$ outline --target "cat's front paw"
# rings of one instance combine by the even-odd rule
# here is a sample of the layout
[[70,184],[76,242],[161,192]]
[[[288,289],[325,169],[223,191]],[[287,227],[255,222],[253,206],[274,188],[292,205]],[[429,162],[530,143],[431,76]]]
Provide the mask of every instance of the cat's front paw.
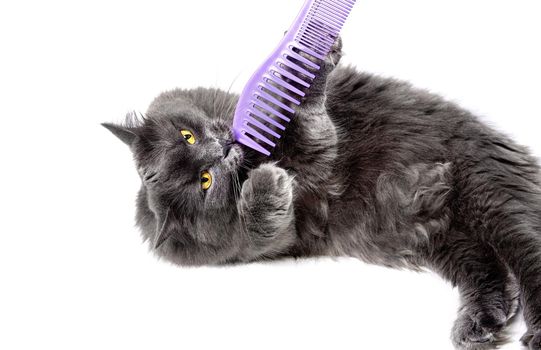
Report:
[[292,242],[294,229],[293,196],[293,177],[283,169],[272,164],[264,164],[250,172],[248,179],[243,183],[239,205],[239,211],[246,229],[250,235],[257,251],[269,250],[276,251]]
[[246,190],[251,190],[254,194],[256,193],[260,195],[273,195],[284,198],[286,202],[290,202],[292,195],[292,178],[285,169],[278,167],[271,163],[266,163],[251,171],[249,175],[249,184],[253,188],[246,187]]
[[[342,56],[342,39],[339,35],[335,41],[329,52],[325,58],[324,64],[333,68],[338,64]],[[306,58],[311,60],[317,63],[314,57],[301,51],[300,54]],[[288,31],[284,31],[284,37]],[[332,41],[332,36],[328,38]]]
[[[243,213],[248,211],[260,224],[270,224],[271,221],[279,220],[288,215],[292,208],[293,194],[293,177],[288,174],[284,169],[269,163],[260,166],[250,172],[248,180],[243,185],[241,195]],[[272,232],[268,232],[264,234],[272,234]]]
[[323,61],[315,58],[307,53],[299,52],[303,56],[320,66],[319,70],[314,70],[315,78],[311,83],[310,89],[307,90],[303,100],[307,104],[314,102],[317,104],[322,104],[324,100],[328,77],[338,64],[342,56],[342,39],[338,37]]
[[339,36],[336,40],[325,60],[325,64],[334,68],[339,62],[342,57],[342,40]]

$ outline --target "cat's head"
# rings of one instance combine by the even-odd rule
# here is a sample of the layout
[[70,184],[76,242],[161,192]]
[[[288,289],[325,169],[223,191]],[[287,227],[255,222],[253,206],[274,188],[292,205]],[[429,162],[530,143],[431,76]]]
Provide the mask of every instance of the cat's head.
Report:
[[212,264],[235,260],[240,249],[240,236],[236,203],[242,182],[246,176],[246,156],[241,146],[235,143],[230,128],[237,97],[222,91],[211,89],[182,90],[178,89],[160,95],[153,102],[144,116],[129,115],[124,123],[120,125],[106,123],[102,124],[130,147],[142,183],[137,202],[137,223],[141,229],[144,239],[149,241],[151,247],[158,255],[182,265]]

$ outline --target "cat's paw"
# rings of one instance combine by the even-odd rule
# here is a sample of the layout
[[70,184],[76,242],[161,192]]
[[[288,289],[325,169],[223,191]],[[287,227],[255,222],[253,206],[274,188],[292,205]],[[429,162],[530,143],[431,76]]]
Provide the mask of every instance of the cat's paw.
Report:
[[[338,64],[342,56],[342,41],[339,36],[323,61],[316,59],[308,54],[304,54],[307,59],[310,59],[320,66],[318,71],[313,71],[316,77],[311,83],[311,87],[306,93],[303,100],[306,104],[311,101],[321,104],[324,100],[328,77]],[[300,54],[303,54],[301,51]]]
[[284,252],[289,247],[295,243],[295,227],[293,203],[293,177],[283,169],[271,164],[263,164],[249,173],[249,178],[243,183],[239,205],[239,213],[241,220],[242,228],[249,238],[250,243],[244,254],[243,259],[249,261],[264,257],[272,257]]
[[269,163],[261,165],[257,168],[251,171],[248,178],[242,187],[240,206],[241,213],[245,213],[248,224],[253,226],[251,229],[259,232],[264,237],[272,237],[285,226],[289,225],[292,218],[293,200],[293,177],[288,174],[284,169]]
[[338,37],[331,49],[325,60],[326,65],[328,65],[332,67],[335,67],[339,62],[342,57],[342,46],[343,46],[341,37]]
[[535,332],[535,333],[530,330],[522,336],[520,340],[524,346],[528,347],[529,350],[541,350],[541,331]]
[[475,313],[471,313],[465,310],[460,313],[453,327],[452,334],[452,339],[453,343],[457,349],[466,350],[483,350],[494,349],[496,345],[500,344],[506,341],[506,336],[502,334],[507,322],[507,315],[500,309],[495,308],[481,311]]
[[342,57],[342,41],[341,37],[338,37],[331,48],[329,52],[325,58],[323,62],[315,60],[313,61],[321,66],[319,72],[315,75],[317,75],[319,80],[325,81],[327,77],[335,68],[338,64]]
[[266,163],[252,170],[249,174],[247,182],[243,188],[243,193],[261,198],[251,198],[267,202],[272,201],[276,201],[275,206],[277,208],[283,208],[288,207],[292,199],[292,182],[293,178],[288,174],[286,170],[271,163]]
[[[325,65],[334,68],[339,62],[342,57],[342,45],[343,47],[342,39],[339,35],[325,59]],[[314,57],[305,53],[301,51],[300,54],[306,58],[311,60],[317,63]],[[284,31],[284,37],[288,31]]]

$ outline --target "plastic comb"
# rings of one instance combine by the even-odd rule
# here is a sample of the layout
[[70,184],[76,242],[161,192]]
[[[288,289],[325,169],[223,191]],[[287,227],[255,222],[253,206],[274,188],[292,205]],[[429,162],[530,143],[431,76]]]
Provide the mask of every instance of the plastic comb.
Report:
[[333,46],[346,19],[356,0],[306,0],[300,12],[280,43],[267,59],[252,76],[245,86],[237,104],[233,122],[233,131],[236,141],[256,150],[268,156],[271,152],[262,145],[272,148],[276,145],[272,138],[278,139],[295,112],[295,108],[301,104],[302,100],[321,67],[317,63],[323,61]]

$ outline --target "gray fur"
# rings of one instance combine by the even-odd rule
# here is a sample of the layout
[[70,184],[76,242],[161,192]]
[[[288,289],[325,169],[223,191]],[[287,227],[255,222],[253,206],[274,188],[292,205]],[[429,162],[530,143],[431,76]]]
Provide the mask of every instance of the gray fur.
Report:
[[[393,267],[430,268],[459,288],[462,303],[452,334],[452,341],[458,349],[492,349],[506,340],[506,329],[522,305],[529,331],[522,339],[532,349],[541,350],[541,189],[539,166],[526,149],[481,122],[469,112],[426,91],[415,89],[406,83],[358,72],[352,67],[333,68],[340,58],[340,43],[323,65],[322,72],[270,158],[234,144],[229,129],[237,96],[214,89],[174,90],[162,94],[152,103],[144,117],[130,116],[124,125],[104,125],[131,147],[142,184],[137,201],[137,225],[157,256],[181,265],[225,264],[283,257],[322,256],[354,256],[368,262]],[[199,174],[208,169],[214,176],[213,186],[205,192],[200,189]],[[180,136],[179,129],[192,129],[199,140],[195,145],[188,145]]]

